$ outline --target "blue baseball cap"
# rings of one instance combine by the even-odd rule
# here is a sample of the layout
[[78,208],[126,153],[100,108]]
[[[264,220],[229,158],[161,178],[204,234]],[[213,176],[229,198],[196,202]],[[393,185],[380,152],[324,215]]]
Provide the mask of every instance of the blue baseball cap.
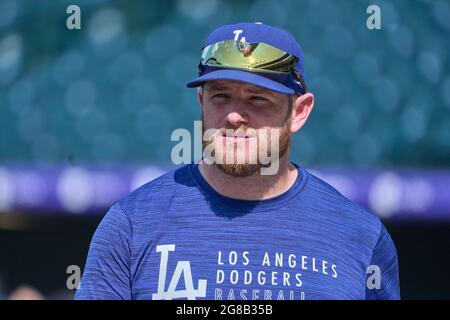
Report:
[[192,88],[200,86],[206,81],[219,80],[234,80],[256,85],[271,90],[284,94],[305,93],[306,89],[304,83],[304,57],[300,46],[291,33],[285,30],[262,23],[252,23],[246,22],[221,26],[212,32],[207,38],[202,49],[206,47],[223,41],[230,40],[240,41],[243,39],[248,43],[264,43],[285,52],[290,55],[294,56],[298,59],[292,72],[287,76],[279,76],[269,73],[255,72],[230,68],[218,68],[210,66],[203,66],[199,65],[199,76],[187,83],[187,87]]

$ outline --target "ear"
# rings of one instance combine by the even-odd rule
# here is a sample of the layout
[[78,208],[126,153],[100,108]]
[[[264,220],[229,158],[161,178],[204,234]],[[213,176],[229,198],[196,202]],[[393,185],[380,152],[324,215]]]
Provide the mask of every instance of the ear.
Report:
[[203,92],[202,87],[198,87],[197,89],[198,97],[198,101],[201,108],[203,107]]
[[290,131],[294,133],[300,130],[305,124],[309,116],[313,109],[314,105],[314,97],[312,93],[305,93],[297,98],[294,102],[293,106],[292,117],[292,121]]

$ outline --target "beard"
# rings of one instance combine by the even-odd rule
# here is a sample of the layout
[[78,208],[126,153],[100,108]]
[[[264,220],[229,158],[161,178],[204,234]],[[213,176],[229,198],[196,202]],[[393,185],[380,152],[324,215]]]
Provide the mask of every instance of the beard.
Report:
[[[228,163],[224,160],[223,163],[218,163],[214,161],[213,165],[217,166],[222,172],[230,176],[237,177],[246,177],[253,176],[259,172],[263,168],[267,168],[271,166],[272,161],[278,161],[287,154],[290,146],[291,136],[290,128],[292,120],[289,118],[283,126],[278,137],[278,150],[268,150],[268,157],[272,160],[268,163],[262,163],[258,152],[256,156],[256,163],[248,163],[252,161],[246,159],[245,163]],[[205,124],[203,110],[201,114],[202,128],[202,137],[204,136],[205,132],[208,128],[206,128]],[[215,142],[210,140],[206,141],[202,139],[203,152],[206,147]],[[274,160],[272,157],[272,153],[278,153],[278,155]],[[215,151],[212,151],[211,156],[215,158],[216,154]],[[240,129],[245,132],[246,128],[241,128]],[[257,137],[259,142],[260,137]]]

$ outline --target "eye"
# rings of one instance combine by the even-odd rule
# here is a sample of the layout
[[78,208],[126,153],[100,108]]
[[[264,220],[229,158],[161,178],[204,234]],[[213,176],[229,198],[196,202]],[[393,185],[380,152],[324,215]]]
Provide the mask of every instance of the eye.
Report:
[[229,95],[225,94],[216,94],[212,96],[214,97],[213,98],[225,99],[229,98]]
[[260,103],[268,103],[269,101],[269,100],[261,96],[252,96],[250,99],[253,101]]

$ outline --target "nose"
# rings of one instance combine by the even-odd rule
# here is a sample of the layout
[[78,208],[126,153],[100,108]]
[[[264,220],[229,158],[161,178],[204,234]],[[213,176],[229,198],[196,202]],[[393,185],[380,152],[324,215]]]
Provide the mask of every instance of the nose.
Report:
[[237,126],[243,123],[246,123],[247,121],[243,115],[243,114],[234,111],[227,114],[227,121],[231,124],[235,126]]
[[227,120],[230,124],[234,126],[238,126],[242,124],[247,124],[248,122],[248,116],[244,110],[245,106],[241,103],[236,103],[233,107],[227,114]]

